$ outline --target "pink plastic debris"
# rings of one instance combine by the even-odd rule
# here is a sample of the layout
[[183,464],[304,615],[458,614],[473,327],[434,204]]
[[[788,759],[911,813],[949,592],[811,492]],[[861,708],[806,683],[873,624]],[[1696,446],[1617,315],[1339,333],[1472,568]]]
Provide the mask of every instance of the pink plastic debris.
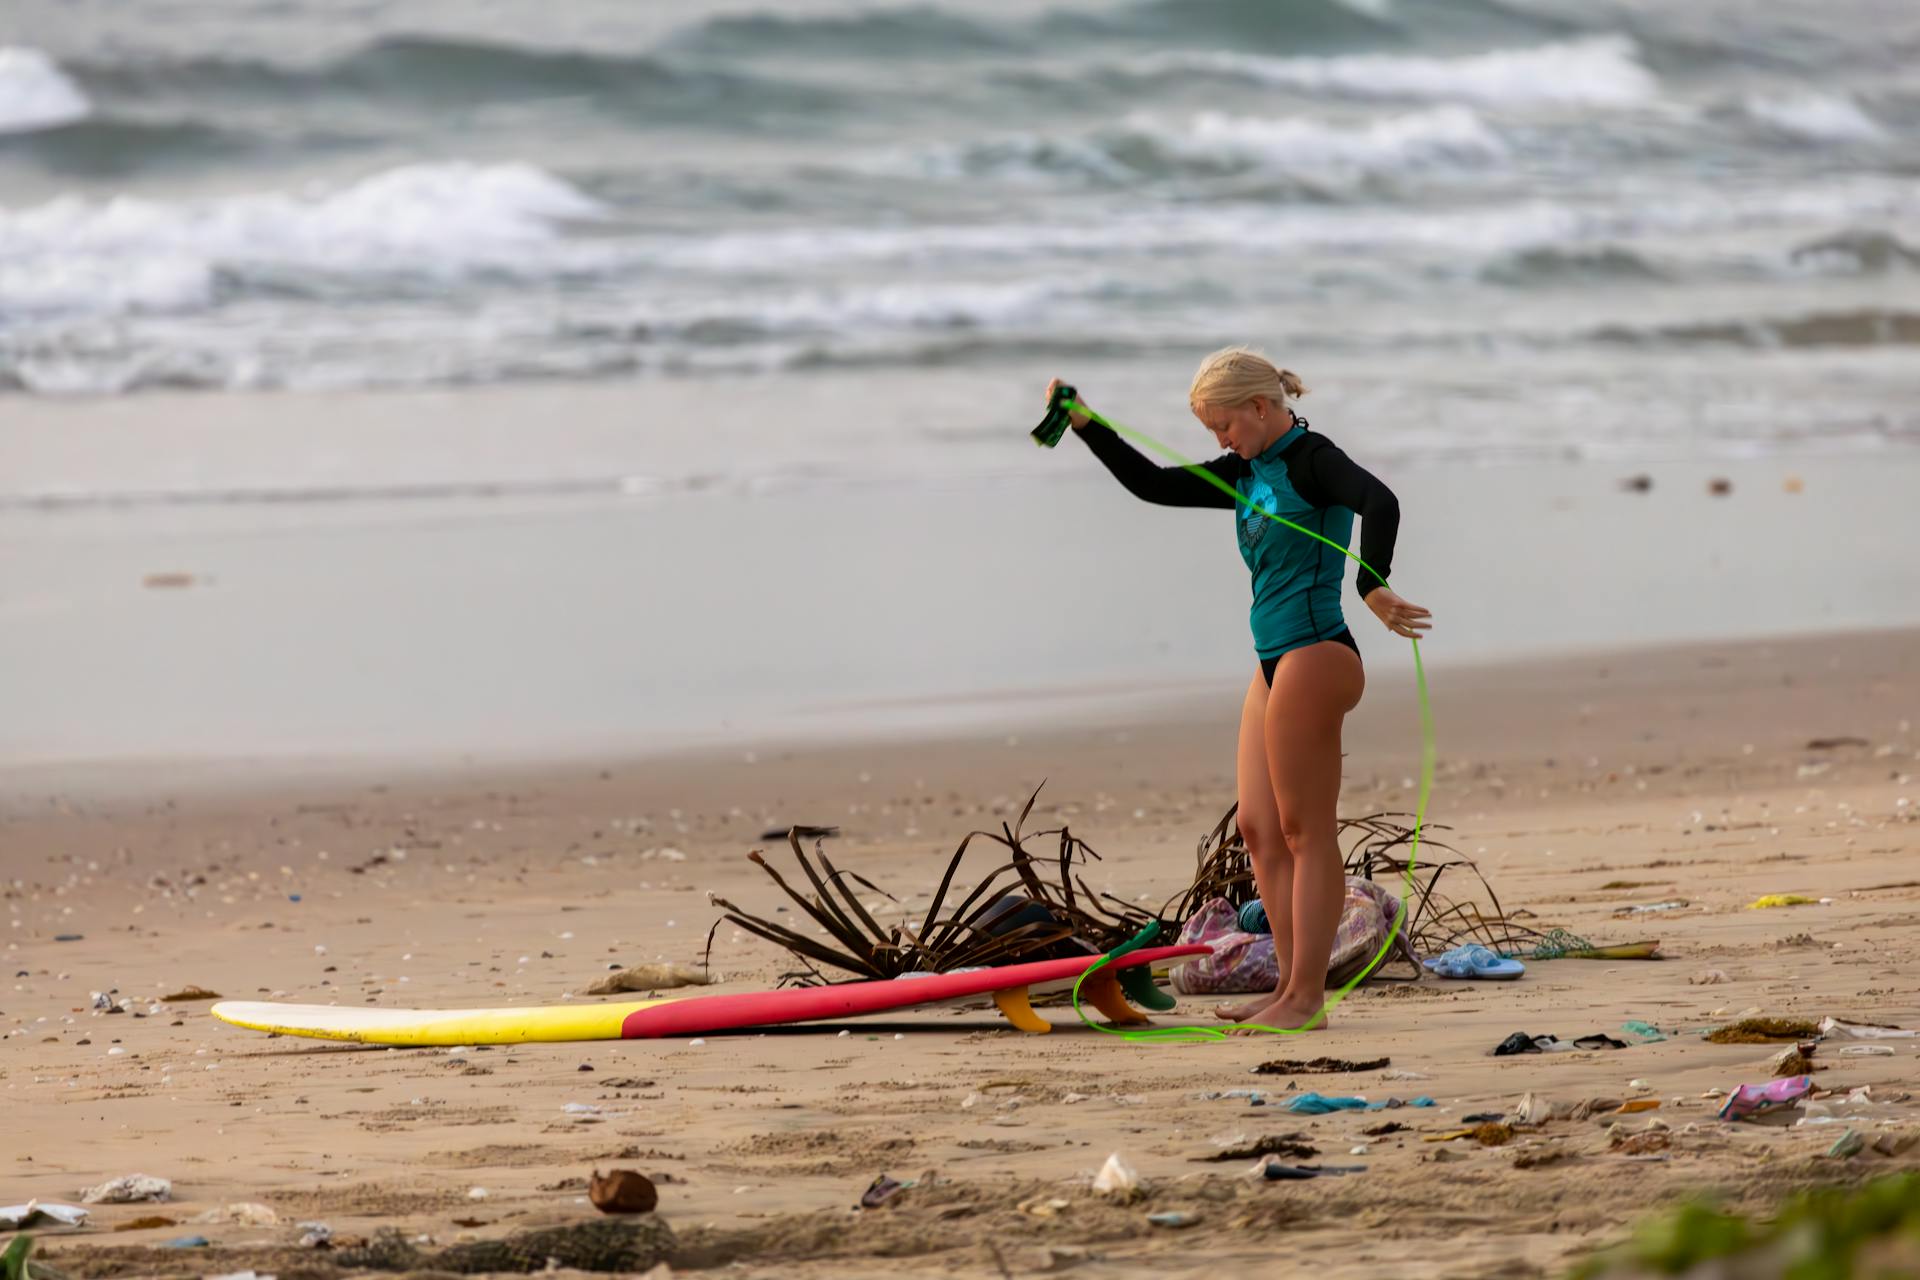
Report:
[[1762,1085],[1744,1084],[1736,1087],[1718,1113],[1721,1119],[1740,1120],[1795,1106],[1814,1090],[1811,1076],[1802,1075],[1774,1080]]

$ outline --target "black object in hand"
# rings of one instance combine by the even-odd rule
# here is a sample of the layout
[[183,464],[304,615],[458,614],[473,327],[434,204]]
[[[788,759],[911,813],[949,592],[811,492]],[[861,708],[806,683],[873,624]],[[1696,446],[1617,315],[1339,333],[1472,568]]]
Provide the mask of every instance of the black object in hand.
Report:
[[1070,425],[1068,405],[1077,402],[1077,390],[1071,386],[1063,384],[1056,387],[1050,399],[1045,417],[1030,434],[1037,445],[1050,448],[1056,446]]

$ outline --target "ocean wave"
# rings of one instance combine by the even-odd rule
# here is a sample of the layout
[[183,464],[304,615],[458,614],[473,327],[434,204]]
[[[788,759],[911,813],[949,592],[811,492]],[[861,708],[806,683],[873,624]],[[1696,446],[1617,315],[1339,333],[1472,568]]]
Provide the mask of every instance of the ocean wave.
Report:
[[1879,275],[1920,268],[1920,252],[1891,233],[1875,229],[1856,229],[1842,232],[1797,245],[1789,256],[1795,265],[1818,271],[1862,275]]
[[1148,125],[1149,135],[1160,145],[1178,154],[1211,162],[1248,163],[1256,166],[1335,177],[1357,174],[1394,173],[1441,163],[1479,163],[1507,156],[1507,146],[1475,113],[1463,107],[1445,107],[1416,114],[1392,117],[1347,129],[1304,118],[1259,119],[1207,113],[1195,118],[1187,128]]
[[852,56],[892,57],[922,55],[948,57],[957,52],[996,52],[1015,47],[1017,36],[1013,31],[1002,31],[927,6],[803,17],[765,12],[709,17],[671,34],[661,47],[667,51],[705,55]]
[[[444,163],[403,166],[336,189],[259,193],[177,202],[118,197],[102,201],[67,196],[23,211],[0,210],[0,319],[73,311],[97,314],[188,308],[206,304],[224,273],[254,269],[307,271],[322,277],[386,274],[403,277],[440,277],[484,270],[517,275],[530,249],[559,248],[562,225],[601,217],[604,207],[562,180],[531,165]],[[566,264],[535,254],[535,269],[544,272]],[[574,251],[594,261],[590,245]]]
[[1476,167],[1505,157],[1509,150],[1501,138],[1468,108],[1446,107],[1346,126],[1300,117],[1260,118],[1205,112],[1182,122],[1138,112],[1120,126],[1080,138],[1025,134],[877,156],[865,162],[869,169],[951,181],[981,178],[1030,183],[1065,177],[1118,186],[1185,176],[1213,176],[1265,172],[1307,185],[1348,184],[1373,176],[1400,175],[1443,167]]
[[1481,268],[1480,277],[1490,282],[1511,286],[1558,288],[1598,283],[1648,284],[1668,280],[1670,274],[1639,253],[1618,246],[1605,244],[1573,248],[1547,246],[1535,247],[1504,254]]
[[1240,46],[1326,49],[1364,47],[1400,37],[1402,29],[1393,6],[1326,0],[1303,0],[1280,9],[1270,0],[1147,0],[1143,3],[1105,5],[1095,9],[1056,11],[1045,16],[1039,24],[1041,36],[1082,40],[1090,38],[1145,40],[1163,44],[1225,42]]
[[202,101],[214,97],[284,101],[321,95],[424,103],[440,107],[555,97],[586,97],[645,119],[725,127],[795,113],[819,113],[841,102],[830,90],[648,54],[626,55],[424,36],[393,36],[377,40],[316,64],[284,63],[218,56],[74,63],[74,72],[101,93],[131,98],[177,95]]
[[1920,345],[1920,311],[1869,307],[1785,317],[1747,318],[1642,327],[1606,325],[1586,336],[1596,342],[1640,347],[1693,346],[1723,346],[1752,349],[1786,349]]
[[1848,95],[1807,92],[1783,95],[1771,93],[1750,95],[1743,103],[1744,110],[1753,119],[1800,140],[1815,142],[1883,142],[1890,136],[1885,128],[1870,116]]
[[[121,177],[156,168],[195,162],[220,162],[265,152],[276,144],[271,140],[223,127],[190,121],[139,120],[94,114],[82,119],[28,133],[0,136],[0,156],[26,156],[46,170],[59,174],[92,178]],[[311,138],[299,140],[300,149],[309,153],[318,148],[340,146],[341,139]]]
[[631,306],[615,317],[565,321],[560,328],[561,337],[675,338],[705,344],[723,344],[796,334],[835,334],[858,330],[967,329],[1011,325],[1071,301],[1146,291],[1084,279],[1028,279],[1000,282],[955,281],[810,288],[722,298],[674,299]]
[[1076,220],[754,229],[650,239],[635,249],[649,263],[690,272],[754,271],[771,261],[802,270],[849,264],[1017,262],[1048,258],[1099,260],[1128,255],[1158,256],[1256,246],[1270,255],[1305,250],[1377,253],[1400,250],[1466,252],[1481,260],[1538,247],[1576,249],[1595,244],[1618,244],[1651,235],[1709,235],[1724,231],[1848,224],[1920,217],[1920,181],[1878,177],[1830,178],[1806,186],[1769,188],[1735,199],[1708,186],[1635,194],[1630,198],[1575,203],[1541,197],[1494,204],[1344,204],[1220,202],[1118,206],[1094,216],[1085,201]]
[[0,510],[19,509],[49,512],[70,510],[216,506],[287,505],[565,496],[569,497],[635,495],[670,487],[645,476],[600,476],[574,479],[428,482],[383,484],[294,485],[188,489],[112,490],[55,490],[0,493]]
[[[1095,330],[1116,305],[1138,306],[1178,300],[1180,290],[1088,275],[1010,280],[765,289],[696,295],[647,289],[564,298],[504,299],[452,316],[429,305],[357,312],[299,313],[257,304],[249,332],[216,321],[184,326],[151,316],[114,326],[84,324],[0,333],[0,384],[43,394],[111,394],[157,388],[236,389],[311,389],[453,385],[537,379],[624,376],[639,372],[765,372],[825,359],[912,361],[888,352],[922,343],[986,344],[1007,352],[1024,345],[1038,316],[1074,329]],[[201,281],[190,273],[178,286],[193,290]]]
[[1221,74],[1250,83],[1360,98],[1447,100],[1499,106],[1558,105],[1626,107],[1647,103],[1658,94],[1658,80],[1639,62],[1636,43],[1624,36],[1600,36],[1527,48],[1506,49],[1455,58],[1392,54],[1274,58],[1229,51],[1178,51],[1152,55],[1131,65],[1132,71],[1149,75]]
[[72,123],[87,116],[92,106],[74,81],[42,50],[19,46],[0,46],[0,135],[30,132]]

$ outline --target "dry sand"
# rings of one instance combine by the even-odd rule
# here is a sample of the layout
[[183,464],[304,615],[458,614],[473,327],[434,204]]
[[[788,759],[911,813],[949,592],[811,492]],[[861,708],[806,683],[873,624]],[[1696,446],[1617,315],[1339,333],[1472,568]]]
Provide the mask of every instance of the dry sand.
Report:
[[[580,1182],[594,1166],[638,1168],[660,1179],[664,1220],[750,1276],[1254,1275],[1283,1260],[1331,1277],[1547,1276],[1685,1192],[1708,1190],[1760,1207],[1790,1188],[1915,1165],[1920,1154],[1822,1159],[1842,1126],[1725,1125],[1702,1092],[1768,1077],[1770,1047],[1705,1044],[1694,1032],[1746,1012],[1918,1024],[1920,633],[1906,631],[1674,649],[1434,672],[1441,759],[1429,821],[1484,870],[1508,908],[1606,942],[1658,936],[1664,962],[1537,961],[1518,985],[1427,982],[1362,988],[1312,1037],[1142,1048],[1069,1026],[1043,1037],[1014,1033],[983,1010],[687,1041],[392,1051],[260,1037],[214,1022],[200,1001],[141,1016],[150,1000],[195,982],[232,998],[439,1007],[573,1000],[613,962],[697,959],[714,912],[707,889],[767,912],[782,900],[743,855],[788,822],[841,823],[833,857],[898,892],[925,893],[962,835],[1012,816],[1030,788],[1047,779],[1029,830],[1067,824],[1106,858],[1095,881],[1158,901],[1185,885],[1196,844],[1230,803],[1235,688],[1161,721],[925,742],[736,750],[562,770],[268,783],[239,766],[212,776],[149,770],[8,774],[0,848],[9,921],[0,1078],[10,1162],[0,1201],[73,1198],[78,1188],[133,1171],[172,1179],[173,1203],[97,1207],[88,1229],[42,1237],[51,1259],[79,1274],[211,1274],[250,1265],[294,1275],[295,1221],[323,1220],[342,1238],[393,1225],[442,1243],[593,1216]],[[1501,1149],[1421,1140],[1534,1092],[1565,1100],[1629,1095],[1638,1078],[1673,1129],[1671,1149],[1643,1159],[1612,1152],[1603,1122],[1558,1121]],[[1382,679],[1352,724],[1343,814],[1407,808],[1416,755],[1410,690]],[[1363,1173],[1308,1182],[1249,1182],[1250,1159],[1204,1163],[1226,1140],[1290,1134]],[[1819,1086],[1905,1099],[1918,1052],[1910,1041],[1877,1058],[1820,1050]],[[1309,1118],[1202,1093],[1260,1087],[1278,1102],[1298,1089],[1437,1100],[1439,1107]],[[1626,1049],[1495,1059],[1488,1050],[1509,1033],[1616,1033],[1632,1018],[1680,1032]],[[712,957],[728,992],[764,988],[792,965],[775,949],[721,928]],[[1392,1058],[1389,1073],[1251,1076],[1264,1060],[1321,1055]],[[1122,1152],[1148,1180],[1144,1204],[1111,1205],[1086,1185],[1110,1152]],[[1856,1130],[1920,1132],[1920,1102],[1842,1108]],[[242,1200],[272,1206],[281,1226],[193,1225],[193,1215]],[[851,1209],[875,1174],[914,1178],[938,1174],[881,1211]],[[1779,891],[1832,899],[1819,905],[1748,911],[1746,902]],[[92,991],[134,996],[135,1015],[89,1012]],[[216,1254],[147,1251],[186,1233],[205,1233]],[[1206,1018],[1211,999],[1189,999],[1161,1022]],[[1187,1229],[1151,1227],[1148,1212],[1194,1212]],[[1686,908],[1633,919],[1623,908],[1672,899]],[[180,1224],[119,1233],[115,1227],[154,1213]],[[1361,1132],[1390,1119],[1410,1128],[1368,1140]]]

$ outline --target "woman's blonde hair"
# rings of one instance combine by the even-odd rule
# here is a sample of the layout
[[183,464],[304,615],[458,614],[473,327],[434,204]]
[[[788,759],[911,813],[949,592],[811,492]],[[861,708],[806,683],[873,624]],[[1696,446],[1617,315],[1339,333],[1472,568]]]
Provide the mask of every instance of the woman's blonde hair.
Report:
[[1305,394],[1307,390],[1296,373],[1277,367],[1265,356],[1242,346],[1221,349],[1209,355],[1202,361],[1190,387],[1189,402],[1233,409],[1263,395],[1278,406]]

